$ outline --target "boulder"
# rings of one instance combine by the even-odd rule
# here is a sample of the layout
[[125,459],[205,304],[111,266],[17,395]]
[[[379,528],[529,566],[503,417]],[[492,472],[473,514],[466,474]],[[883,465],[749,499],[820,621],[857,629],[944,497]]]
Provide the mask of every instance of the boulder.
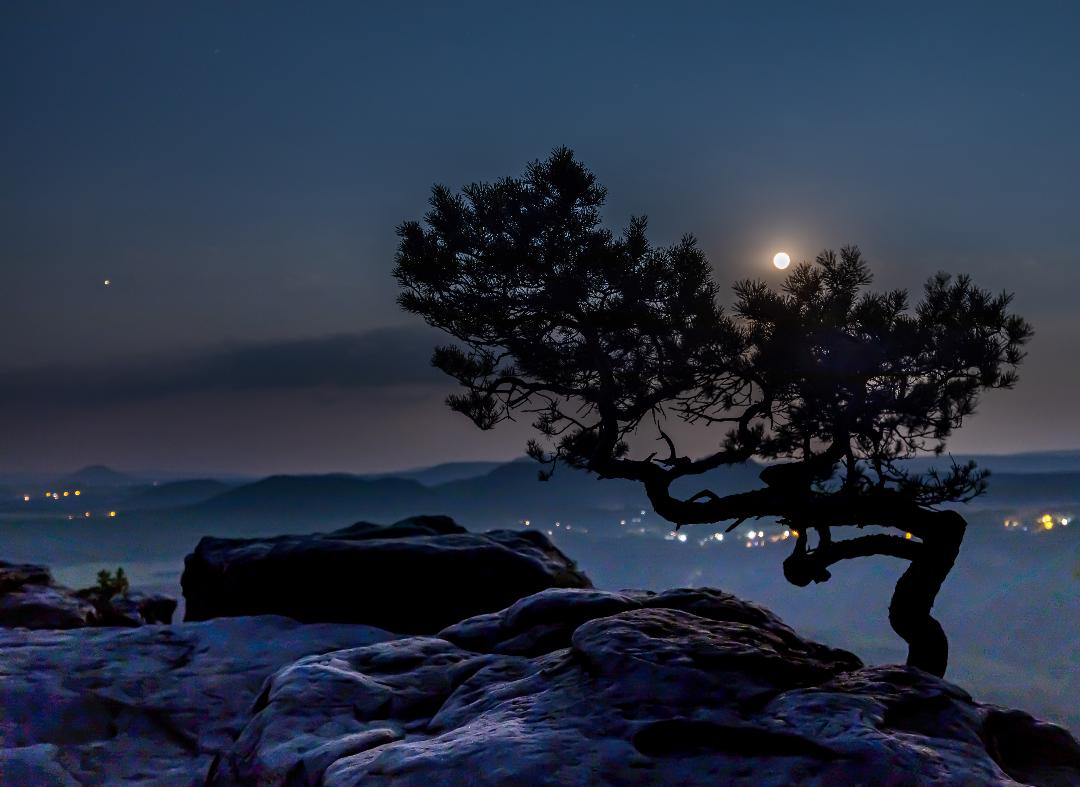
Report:
[[21,590],[27,587],[40,586],[50,586],[54,584],[51,574],[47,568],[42,566],[29,564],[14,564],[0,561],[0,595]]
[[176,598],[163,594],[150,594],[137,591],[129,591],[97,604],[100,617],[100,625],[127,626],[131,627],[150,624],[170,624],[178,604]]
[[70,629],[91,626],[138,626],[146,624],[169,624],[177,606],[177,599],[161,594],[147,594],[131,590],[105,600],[96,587],[76,591],[56,584],[49,570],[41,565],[0,563],[0,627],[18,627],[32,629]]
[[379,642],[393,635],[362,625],[301,625],[287,618],[270,616],[140,628],[87,628],[63,631],[0,630],[0,783],[25,785],[136,784],[187,787],[202,782],[214,756],[231,745],[242,728],[261,685],[272,672],[306,655]]
[[193,554],[187,556],[181,582],[186,602],[186,621],[238,615],[281,614],[303,622],[343,622],[362,623],[404,633],[432,633],[470,616],[501,609],[524,597],[551,587],[588,588],[592,583],[540,532],[497,530],[471,534],[447,517],[429,516],[409,518],[389,526],[360,523],[331,533],[248,539],[201,538]]
[[0,595],[0,627],[20,627],[32,629],[68,629],[96,625],[99,619],[96,608],[89,602],[79,598],[66,589],[54,587],[35,585]]
[[74,592],[56,584],[47,568],[35,565],[0,562],[0,627],[21,627],[33,629],[68,629],[95,625],[98,621],[98,613],[94,605],[87,600],[79,598]]
[[1067,731],[1019,712],[979,704],[956,685],[906,666],[864,667],[854,655],[803,639],[766,610],[716,590],[698,589],[661,593],[550,589],[519,601],[497,613],[485,614],[444,629],[438,637],[414,636],[306,657],[276,672],[263,686],[239,739],[212,765],[209,784],[320,785],[536,784],[540,785],[651,784],[1007,784],[1072,785],[1080,783],[1080,746]]

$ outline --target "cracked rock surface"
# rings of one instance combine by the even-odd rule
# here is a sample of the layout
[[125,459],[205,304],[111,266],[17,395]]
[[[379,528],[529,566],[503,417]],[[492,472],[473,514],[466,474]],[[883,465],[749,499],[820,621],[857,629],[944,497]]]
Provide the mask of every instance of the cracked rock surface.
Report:
[[955,685],[904,666],[864,667],[854,655],[804,640],[765,609],[718,591],[699,589],[660,593],[552,589],[524,598],[506,609],[457,623],[434,636],[410,637],[306,657],[278,671],[266,682],[236,743],[214,762],[208,781],[216,785],[649,784],[1009,784],[1072,785],[1080,783],[1080,747],[1068,732],[1022,713],[980,704]]
[[0,783],[23,785],[148,785],[571,784],[1005,784],[1074,785],[1080,783],[1080,748],[1069,732],[1023,713],[977,703],[955,685],[902,666],[864,667],[854,655],[805,640],[765,609],[716,590],[698,589],[660,592],[549,589],[429,635],[405,637],[359,624],[303,624],[278,616],[224,618],[180,625],[45,631],[0,630]]
[[23,785],[188,785],[201,782],[215,754],[229,746],[242,728],[252,702],[267,675],[305,655],[382,641],[394,635],[362,625],[301,625],[287,618],[267,616],[171,626],[146,626],[139,628],[84,628],[62,631],[0,630],[0,784]]

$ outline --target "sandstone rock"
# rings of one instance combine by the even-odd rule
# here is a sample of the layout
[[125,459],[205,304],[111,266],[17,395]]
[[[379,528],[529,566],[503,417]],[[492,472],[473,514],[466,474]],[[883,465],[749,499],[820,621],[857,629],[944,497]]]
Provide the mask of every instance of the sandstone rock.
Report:
[[95,625],[98,621],[97,612],[93,605],[60,588],[40,586],[29,586],[21,590],[3,594],[0,598],[0,627],[23,627],[33,629],[69,629]]
[[553,589],[522,599],[503,611],[473,617],[445,629],[438,635],[464,648],[477,651],[518,655],[539,655],[571,644],[571,637],[578,626],[589,620],[631,610],[646,608],[673,609],[693,613],[713,620],[747,624],[772,631],[796,649],[809,648],[829,654],[829,658],[847,658],[853,667],[861,664],[854,655],[821,646],[801,638],[769,610],[725,592],[709,588],[667,590],[660,593],[637,590],[614,592],[595,590]]
[[47,568],[35,565],[0,562],[0,627],[21,627],[37,629],[68,629],[94,625],[98,620],[98,614],[93,604],[86,600],[78,598],[73,592],[55,584]]
[[148,594],[131,591],[104,600],[96,587],[76,591],[56,584],[46,567],[27,564],[12,564],[0,562],[0,627],[17,627],[33,629],[70,629],[91,626],[136,626],[156,623],[169,624],[177,606],[177,599],[161,594]]
[[[201,783],[215,754],[233,743],[264,680],[271,673],[305,655],[383,641],[393,635],[362,625],[303,625],[279,616],[136,628],[86,628],[68,631],[0,630],[0,783],[24,785],[104,784],[187,785]],[[329,747],[320,755],[325,759],[336,749]]]
[[49,586],[53,584],[53,579],[48,569],[42,566],[27,564],[13,564],[0,561],[0,594],[20,590],[27,586]]
[[715,590],[684,590],[662,593],[547,590],[502,610],[453,625],[436,637],[412,637],[308,657],[278,671],[264,686],[241,735],[210,771],[210,784],[320,785],[539,784],[928,784],[1080,784],[1080,747],[1067,731],[1022,714],[976,703],[960,688],[915,669],[900,666],[865,667],[851,654],[804,640],[766,610]]
[[[130,591],[124,594],[112,598],[106,603],[101,625],[117,625],[136,626],[150,624],[170,624],[178,604],[177,599],[163,594],[149,594],[136,591]],[[99,613],[103,613],[100,606]]]
[[467,532],[447,517],[415,517],[384,527],[363,522],[333,533],[253,539],[203,538],[186,560],[182,581],[188,621],[235,615],[280,614],[305,622],[356,622],[407,633],[432,633],[471,615],[501,609],[521,598],[551,587],[592,587],[588,579],[538,531]]

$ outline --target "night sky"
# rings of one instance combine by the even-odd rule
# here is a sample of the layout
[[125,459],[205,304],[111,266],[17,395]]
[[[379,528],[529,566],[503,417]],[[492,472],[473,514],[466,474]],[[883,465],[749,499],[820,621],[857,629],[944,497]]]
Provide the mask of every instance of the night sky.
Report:
[[396,224],[422,215],[433,182],[455,185],[513,174],[561,143],[572,147],[610,189],[606,217],[617,228],[632,214],[648,213],[653,241],[667,243],[690,231],[699,237],[723,284],[750,275],[779,279],[769,260],[781,248],[801,260],[828,246],[858,243],[874,266],[878,286],[915,288],[936,270],[971,273],[983,287],[1016,291],[1016,307],[1037,329],[1018,389],[993,395],[951,443],[953,450],[998,452],[1080,447],[1077,292],[1080,287],[1080,5],[1073,3],[762,3],[723,8],[724,4],[438,3],[55,3],[25,1],[0,6],[0,471],[65,470],[100,461],[124,470],[244,473],[383,470],[467,458],[510,458],[523,449],[522,429],[482,433],[440,404],[450,385],[427,366],[437,336],[397,309],[392,271]]

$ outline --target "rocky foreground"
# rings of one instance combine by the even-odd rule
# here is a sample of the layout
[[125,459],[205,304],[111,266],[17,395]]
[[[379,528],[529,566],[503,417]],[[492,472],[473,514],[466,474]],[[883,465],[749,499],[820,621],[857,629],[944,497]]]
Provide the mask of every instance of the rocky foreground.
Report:
[[[468,533],[444,517],[420,517],[388,527],[360,524],[335,533],[246,540],[204,539],[185,565],[184,586],[190,616],[216,619],[175,625],[109,626],[87,606],[63,607],[76,596],[56,587],[41,567],[7,566],[0,583],[15,620],[36,608],[35,623],[66,630],[0,629],[0,783],[16,785],[454,785],[741,784],[764,785],[1080,784],[1080,745],[1066,730],[1017,711],[981,704],[953,684],[904,666],[865,667],[855,655],[804,639],[765,609],[714,589],[600,592],[540,533]],[[35,603],[60,598],[59,608]]]
[[0,632],[0,781],[6,784],[288,785],[451,784],[976,784],[1080,784],[1080,747],[1068,732],[1022,713],[979,704],[954,685],[905,666],[863,667],[854,655],[805,640],[761,608],[715,590],[697,589],[659,593],[550,589],[522,600],[505,610],[461,622],[433,636],[400,637],[362,625],[305,624],[270,616],[126,629]]
[[394,635],[365,626],[333,625],[303,625],[285,618],[268,616],[176,625],[133,628],[83,628],[64,631],[0,630],[0,785],[200,785],[215,755],[229,748],[246,723],[250,706],[268,675],[306,655],[383,641]]
[[1080,747],[1066,731],[1017,712],[981,705],[956,686],[906,666],[864,668],[854,655],[804,640],[764,609],[717,591],[698,589],[662,593],[549,590],[523,600],[504,611],[460,623],[433,637],[412,637],[305,658],[275,674],[263,688],[240,739],[213,765],[211,784],[369,785],[374,784],[785,784],[1080,784]]

